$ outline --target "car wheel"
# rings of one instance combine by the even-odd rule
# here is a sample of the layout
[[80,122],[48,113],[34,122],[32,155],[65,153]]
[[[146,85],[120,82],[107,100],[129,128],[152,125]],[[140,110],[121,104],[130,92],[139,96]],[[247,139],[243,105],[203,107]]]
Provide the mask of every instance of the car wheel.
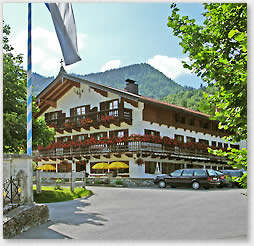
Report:
[[192,188],[195,190],[198,190],[200,188],[200,184],[196,181],[195,180],[192,184]]
[[208,190],[210,188],[207,186],[205,186],[204,189]]
[[159,186],[159,188],[165,188],[166,186],[166,185],[165,181],[162,180],[158,182],[160,183],[158,184]]

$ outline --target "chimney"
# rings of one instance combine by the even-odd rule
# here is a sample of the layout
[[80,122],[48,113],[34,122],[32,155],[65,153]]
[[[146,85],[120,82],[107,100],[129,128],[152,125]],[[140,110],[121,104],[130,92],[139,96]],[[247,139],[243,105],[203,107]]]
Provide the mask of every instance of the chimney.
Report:
[[124,80],[126,81],[126,86],[124,90],[125,91],[138,95],[138,84],[135,83],[136,81],[129,79]]

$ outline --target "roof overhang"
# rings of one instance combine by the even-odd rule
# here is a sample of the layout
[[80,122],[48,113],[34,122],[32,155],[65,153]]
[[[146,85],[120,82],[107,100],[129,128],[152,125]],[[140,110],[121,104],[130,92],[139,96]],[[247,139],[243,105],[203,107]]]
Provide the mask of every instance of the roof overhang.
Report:
[[42,92],[37,95],[36,100],[37,105],[40,109],[39,113],[35,114],[35,117],[37,117],[44,113],[49,107],[57,107],[57,101],[68,92],[71,88],[76,87],[80,88],[80,85],[83,84],[87,85],[101,95],[106,96],[108,92],[116,94],[123,98],[127,99],[131,102],[135,102],[137,103],[140,96],[127,92],[107,86],[86,80],[73,76],[69,75],[65,73],[60,73],[55,80],[50,83]]
[[110,93],[116,94],[120,97],[126,99],[127,102],[131,103],[136,106],[139,101],[143,103],[152,105],[159,108],[163,108],[168,110],[172,110],[197,116],[205,119],[209,119],[210,115],[179,106],[171,104],[151,98],[146,97],[138,95],[118,89],[108,86],[83,79],[73,76],[69,75],[66,73],[60,73],[55,80],[50,83],[36,98],[36,102],[41,111],[34,116],[37,117],[44,113],[49,107],[57,107],[57,101],[68,92],[71,88],[76,87],[80,88],[80,85],[83,84],[87,85],[98,93],[102,95],[107,96],[108,91]]

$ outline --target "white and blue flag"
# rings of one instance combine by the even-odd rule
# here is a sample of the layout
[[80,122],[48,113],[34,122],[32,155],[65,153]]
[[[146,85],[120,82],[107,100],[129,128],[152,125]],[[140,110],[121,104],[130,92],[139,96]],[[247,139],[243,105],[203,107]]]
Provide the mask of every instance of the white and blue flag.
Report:
[[64,59],[65,63],[65,65],[70,65],[81,60],[81,59],[78,53],[77,40],[76,27],[72,8],[71,3],[45,3],[51,14],[51,15],[57,35],[60,44]]

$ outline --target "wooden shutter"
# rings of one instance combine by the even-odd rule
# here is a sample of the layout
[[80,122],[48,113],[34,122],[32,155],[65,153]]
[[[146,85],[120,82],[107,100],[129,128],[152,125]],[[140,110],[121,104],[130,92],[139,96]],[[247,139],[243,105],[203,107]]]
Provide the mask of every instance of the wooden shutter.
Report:
[[70,116],[74,116],[75,114],[75,108],[71,108],[70,111]]
[[106,102],[101,102],[100,105],[100,112],[102,110],[106,110],[107,109],[106,104]]
[[124,136],[128,136],[129,135],[128,130],[129,129],[124,129]]
[[50,113],[45,113],[45,121],[51,120],[50,119]]

